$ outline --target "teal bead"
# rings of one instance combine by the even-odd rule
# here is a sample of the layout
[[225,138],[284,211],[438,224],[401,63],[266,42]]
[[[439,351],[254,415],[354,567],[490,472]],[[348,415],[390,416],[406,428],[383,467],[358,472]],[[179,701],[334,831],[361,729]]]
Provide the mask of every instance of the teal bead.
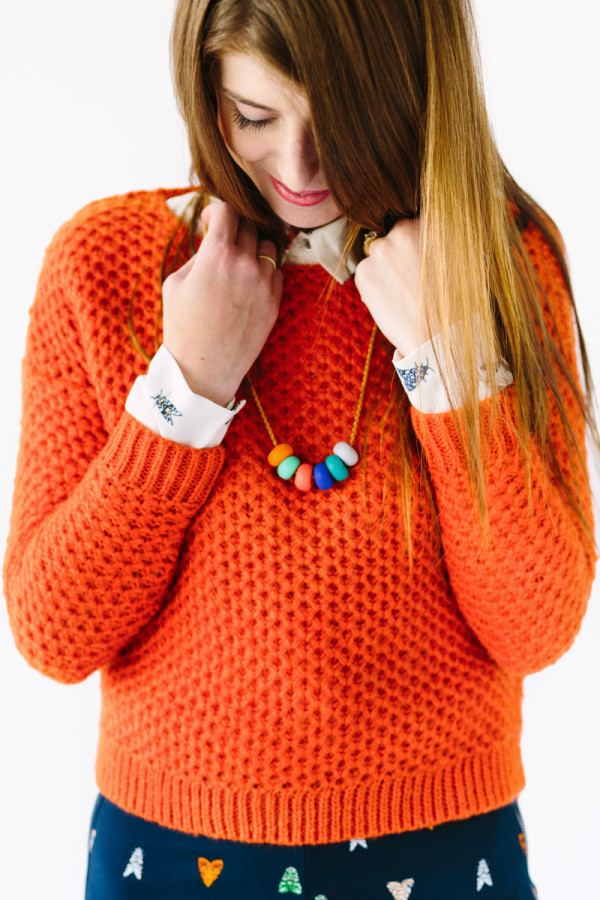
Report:
[[336,455],[331,455],[326,458],[325,463],[329,471],[335,480],[339,482],[345,480],[349,474],[348,469],[340,457]]
[[326,463],[321,462],[314,466],[313,476],[317,487],[321,490],[329,490],[335,483],[333,478],[327,467]]
[[292,455],[287,457],[278,465],[277,470],[278,475],[284,480],[289,480],[295,475],[296,471],[300,465],[300,461],[297,457]]

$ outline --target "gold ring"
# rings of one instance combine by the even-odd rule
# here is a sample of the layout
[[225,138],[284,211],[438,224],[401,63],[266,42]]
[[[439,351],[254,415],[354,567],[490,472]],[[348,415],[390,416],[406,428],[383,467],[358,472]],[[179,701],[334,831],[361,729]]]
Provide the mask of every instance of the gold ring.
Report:
[[369,231],[365,236],[363,242],[363,251],[365,256],[368,257],[370,252],[370,246],[372,242],[379,238],[379,234],[375,231]]
[[275,270],[277,269],[277,265],[276,260],[269,256],[264,254],[258,254],[256,259],[265,259],[269,261],[273,266]]

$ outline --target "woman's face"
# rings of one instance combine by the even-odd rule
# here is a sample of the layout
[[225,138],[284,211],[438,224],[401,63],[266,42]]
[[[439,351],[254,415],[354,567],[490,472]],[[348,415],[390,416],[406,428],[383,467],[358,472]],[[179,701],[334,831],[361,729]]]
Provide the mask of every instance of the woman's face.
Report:
[[319,227],[339,217],[340,212],[329,192],[318,158],[312,131],[310,111],[307,99],[291,82],[257,56],[243,53],[226,53],[220,59],[220,82],[217,93],[219,127],[233,159],[253,181],[276,215],[286,223],[301,228]]

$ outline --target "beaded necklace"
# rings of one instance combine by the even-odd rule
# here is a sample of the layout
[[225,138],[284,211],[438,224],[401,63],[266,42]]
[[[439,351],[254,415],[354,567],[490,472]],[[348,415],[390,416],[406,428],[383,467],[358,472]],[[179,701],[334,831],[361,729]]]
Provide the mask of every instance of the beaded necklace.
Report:
[[369,371],[377,329],[375,325],[370,336],[361,383],[360,392],[349,442],[341,441],[336,443],[331,454],[323,461],[315,464],[303,463],[294,453],[292,446],[288,443],[278,443],[250,375],[246,377],[256,405],[273,445],[267,458],[270,465],[276,468],[280,478],[287,481],[294,479],[295,486],[301,491],[309,491],[314,483],[319,490],[327,490],[348,478],[349,470],[358,462],[359,457],[353,446],[364,401]]

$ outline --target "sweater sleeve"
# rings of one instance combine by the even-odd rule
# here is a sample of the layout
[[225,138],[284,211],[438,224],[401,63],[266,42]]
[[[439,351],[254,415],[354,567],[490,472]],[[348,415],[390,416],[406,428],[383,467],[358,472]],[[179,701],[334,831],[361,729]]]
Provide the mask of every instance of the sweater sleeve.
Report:
[[74,283],[67,270],[64,237],[57,237],[47,253],[31,315],[23,371],[23,417],[10,532],[4,566],[4,583],[10,622],[18,648],[32,666],[62,682],[77,682],[108,662],[149,622],[164,602],[188,526],[204,502],[223,464],[223,447],[197,450],[168,440],[152,432],[124,411],[115,415],[116,425],[108,431],[86,363],[87,342],[82,340]]
[[[485,448],[489,533],[485,537],[473,502],[466,465],[452,413],[425,414],[413,407],[410,415],[424,451],[435,495],[445,563],[452,590],[464,618],[493,658],[506,670],[525,676],[554,662],[569,648],[579,630],[593,581],[596,556],[593,541],[533,448],[530,486],[526,478],[515,434],[516,422],[515,389],[512,385],[501,392],[503,426],[495,426]],[[571,301],[557,261],[536,231],[525,240],[546,298],[548,324],[573,370],[578,371]],[[570,462],[555,406],[550,400],[550,434],[561,471],[572,488],[581,495],[584,516],[593,532],[588,476],[576,462]],[[578,446],[585,456],[585,421],[566,384],[561,392]],[[490,420],[490,400],[483,401],[480,406],[484,435]]]

